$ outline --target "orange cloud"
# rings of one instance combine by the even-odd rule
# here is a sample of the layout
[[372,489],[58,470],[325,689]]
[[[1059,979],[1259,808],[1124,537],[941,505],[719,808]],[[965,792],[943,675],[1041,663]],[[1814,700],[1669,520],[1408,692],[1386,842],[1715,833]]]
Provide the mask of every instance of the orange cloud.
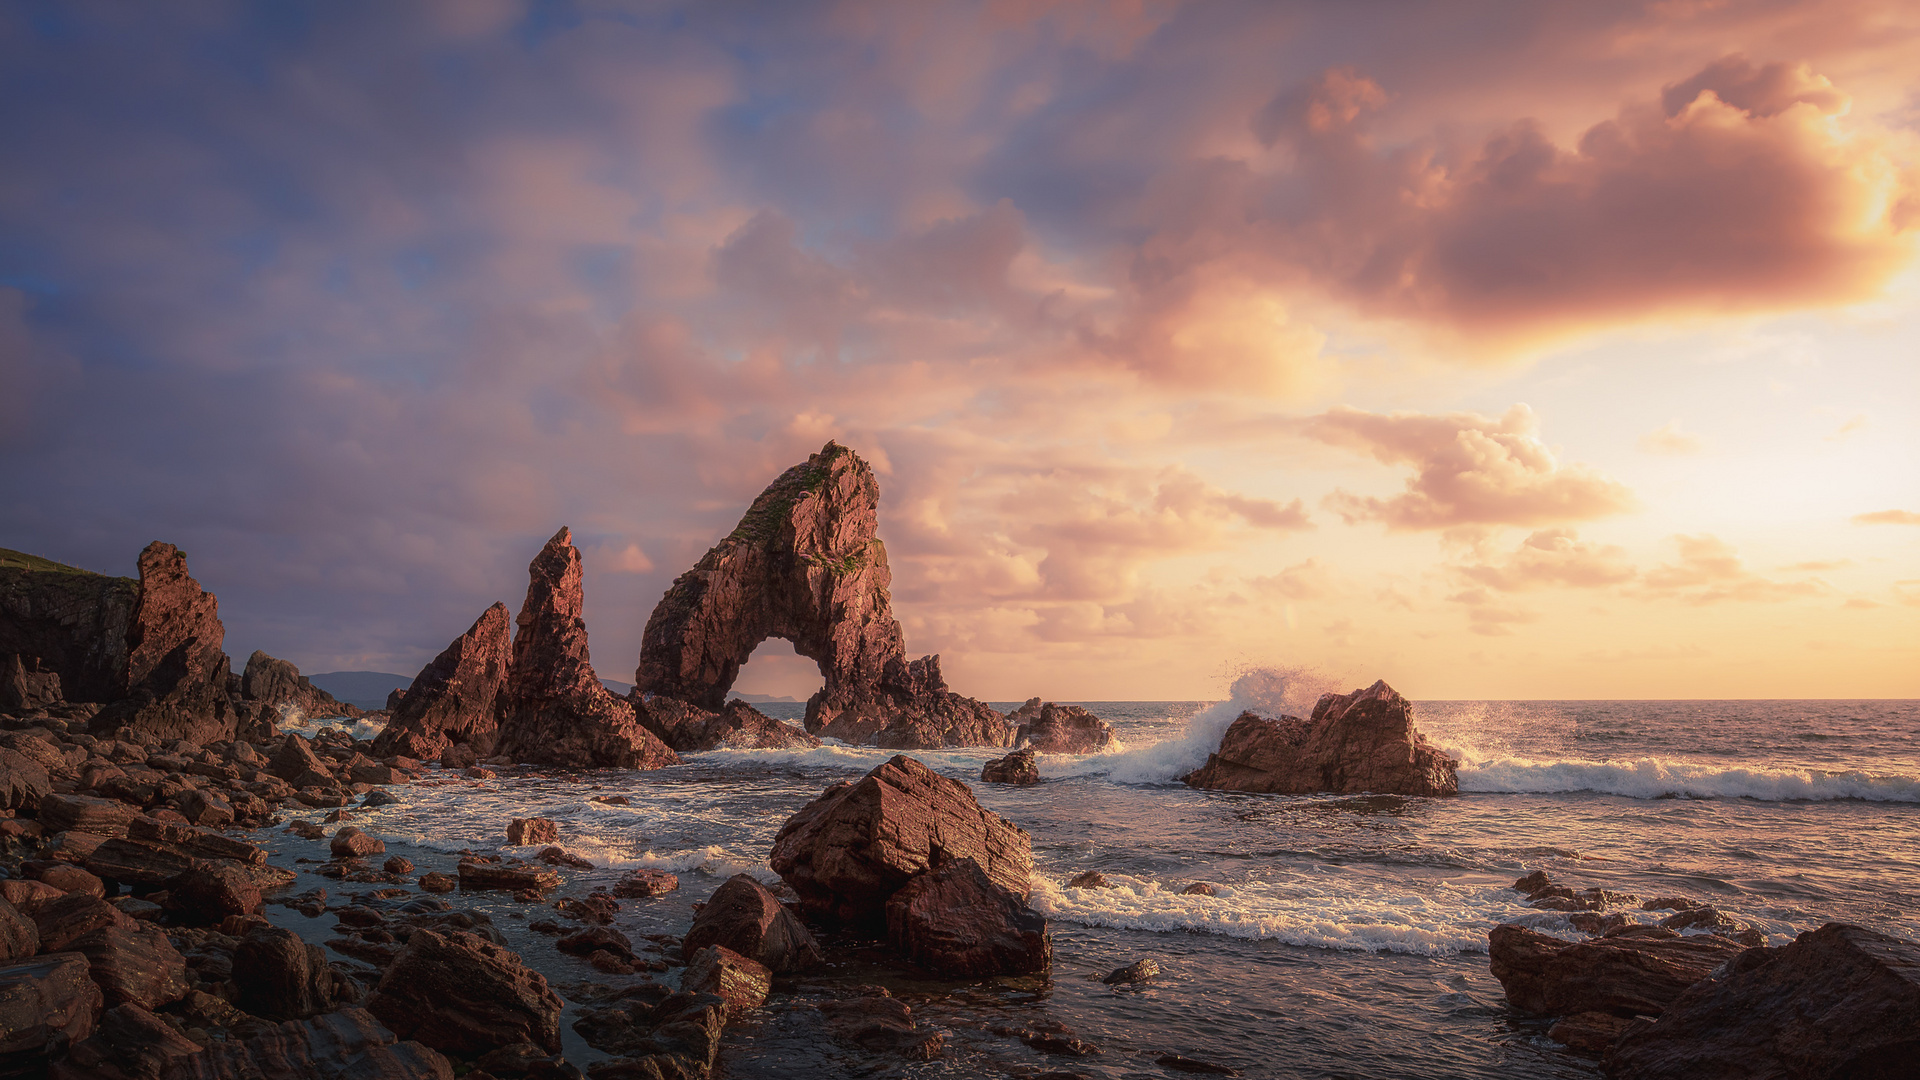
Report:
[[1920,513],[1896,509],[1859,514],[1852,517],[1852,522],[1857,525],[1896,524],[1894,525],[1920,525]]
[[1503,592],[1529,591],[1552,586],[1595,588],[1624,583],[1634,578],[1637,572],[1628,562],[1623,547],[1580,542],[1572,529],[1554,528],[1533,532],[1508,559],[1499,565],[1484,564],[1456,567],[1459,574],[1481,585]]
[[1631,510],[1636,502],[1627,487],[1581,466],[1563,466],[1537,437],[1534,416],[1526,405],[1516,405],[1498,420],[1470,413],[1432,415],[1408,412],[1381,415],[1341,406],[1304,423],[1304,432],[1320,441],[1364,452],[1387,464],[1411,464],[1417,469],[1404,494],[1386,500],[1336,491],[1327,504],[1349,521],[1378,520],[1395,530],[1445,529],[1471,525],[1537,526],[1592,519]]
[[1768,579],[1745,568],[1732,546],[1711,535],[1697,536],[1678,535],[1673,538],[1679,549],[1679,561],[1648,571],[1643,579],[1649,595],[1678,598],[1688,603],[1700,605],[1729,601],[1740,602],[1771,602],[1822,594],[1830,590],[1819,580],[1781,582]]

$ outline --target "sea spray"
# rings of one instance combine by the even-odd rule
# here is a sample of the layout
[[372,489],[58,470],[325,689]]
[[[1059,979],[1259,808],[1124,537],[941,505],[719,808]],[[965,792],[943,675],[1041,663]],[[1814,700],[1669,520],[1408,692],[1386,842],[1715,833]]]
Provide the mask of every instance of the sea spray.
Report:
[[1219,746],[1226,729],[1242,714],[1249,711],[1265,716],[1308,715],[1322,694],[1336,690],[1336,684],[1326,675],[1303,668],[1257,667],[1245,670],[1231,683],[1229,699],[1208,705],[1193,716],[1182,733],[1159,742],[1084,758],[1048,757],[1042,771],[1046,776],[1103,776],[1114,782],[1142,784],[1171,783],[1200,767]]

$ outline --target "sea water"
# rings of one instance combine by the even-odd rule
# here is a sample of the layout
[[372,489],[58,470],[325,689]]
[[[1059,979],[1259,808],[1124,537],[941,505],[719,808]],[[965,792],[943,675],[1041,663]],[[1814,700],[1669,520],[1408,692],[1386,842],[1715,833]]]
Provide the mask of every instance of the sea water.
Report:
[[[1049,976],[960,984],[920,979],[891,965],[883,945],[831,939],[835,963],[728,1028],[723,1076],[1030,1076],[1055,1068],[1103,1078],[1170,1076],[1153,1059],[1174,1052],[1271,1078],[1587,1077],[1599,1070],[1544,1038],[1546,1023],[1513,1014],[1487,968],[1487,930],[1505,921],[1574,939],[1565,915],[1532,910],[1507,886],[1524,872],[1542,868],[1567,885],[1707,900],[1781,944],[1830,920],[1852,921],[1920,941],[1920,701],[1652,701],[1416,702],[1417,725],[1461,761],[1459,797],[1267,796],[1190,790],[1180,783],[1243,709],[1305,714],[1320,686],[1268,671],[1241,679],[1230,702],[1082,702],[1114,727],[1121,746],[1097,756],[1040,756],[1041,785],[1023,788],[978,783],[979,767],[999,750],[916,752],[932,769],[970,783],[981,803],[1029,831],[1035,852],[1031,903],[1051,920],[1056,958]],[[661,899],[626,901],[614,926],[632,936],[685,933],[696,903],[736,872],[776,882],[765,861],[780,824],[831,783],[863,774],[894,752],[829,744],[815,750],[699,752],[680,766],[648,773],[515,769],[481,782],[431,770],[426,782],[391,789],[401,804],[356,814],[353,821],[420,866],[450,870],[459,850],[532,855],[503,843],[509,819],[539,815],[559,822],[563,846],[604,869],[568,872],[564,894],[582,894],[638,866],[679,873],[681,890]],[[950,1034],[943,1058],[919,1064],[872,1054],[827,1038],[816,1002],[878,983]],[[525,927],[553,912],[494,893],[456,897],[456,905],[487,911],[523,958],[568,995],[587,983],[615,983]],[[1057,1022],[1102,1048],[1090,1058],[1049,1058],[992,1028]],[[1161,964],[1160,980],[1138,990],[1106,987],[1099,976],[1146,957]],[[319,845],[265,832],[281,863],[325,857]],[[270,907],[274,920],[324,942],[333,923]],[[297,888],[327,886],[338,905],[357,887],[306,876]],[[1078,890],[1064,883],[1091,869],[1116,887]],[[584,1063],[599,1057],[566,1031],[569,1059]],[[795,721],[802,706],[773,703],[762,710]],[[1180,893],[1201,880],[1217,887],[1215,897]]]

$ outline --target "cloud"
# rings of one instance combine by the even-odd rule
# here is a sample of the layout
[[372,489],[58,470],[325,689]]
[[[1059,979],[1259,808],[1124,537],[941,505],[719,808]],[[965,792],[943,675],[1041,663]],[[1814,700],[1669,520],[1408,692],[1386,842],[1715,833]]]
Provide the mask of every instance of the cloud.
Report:
[[1825,437],[1826,441],[1833,442],[1842,442],[1870,428],[1870,422],[1866,414],[1856,414]]
[[1537,425],[1530,409],[1518,404],[1497,420],[1469,413],[1435,415],[1406,412],[1381,415],[1341,406],[1303,423],[1304,433],[1322,442],[1363,452],[1386,464],[1415,466],[1415,476],[1407,481],[1405,493],[1386,499],[1336,492],[1327,505],[1350,521],[1378,520],[1395,530],[1445,529],[1474,525],[1538,526],[1588,520],[1625,512],[1637,505],[1629,489],[1583,466],[1563,466],[1536,434]]
[[1480,564],[1455,567],[1456,572],[1471,581],[1502,592],[1530,591],[1550,587],[1602,588],[1631,581],[1637,573],[1621,547],[1580,541],[1575,531],[1564,527],[1535,531],[1501,564]]
[[1471,632],[1485,636],[1510,636],[1515,632],[1513,627],[1538,621],[1540,617],[1537,613],[1513,607],[1499,602],[1487,590],[1476,588],[1463,591],[1446,597],[1449,602],[1465,605],[1468,610],[1469,628]]
[[1818,579],[1790,582],[1773,581],[1746,569],[1732,546],[1711,535],[1678,535],[1672,538],[1678,549],[1679,561],[1662,565],[1645,573],[1642,578],[1647,596],[1676,598],[1691,604],[1704,605],[1726,602],[1776,602],[1828,593],[1830,588]]
[[1705,447],[1704,440],[1699,436],[1681,431],[1676,419],[1659,428],[1641,436],[1636,445],[1641,452],[1667,456],[1685,456],[1701,453]]
[[1920,513],[1896,509],[1857,514],[1850,520],[1857,525],[1920,525]]

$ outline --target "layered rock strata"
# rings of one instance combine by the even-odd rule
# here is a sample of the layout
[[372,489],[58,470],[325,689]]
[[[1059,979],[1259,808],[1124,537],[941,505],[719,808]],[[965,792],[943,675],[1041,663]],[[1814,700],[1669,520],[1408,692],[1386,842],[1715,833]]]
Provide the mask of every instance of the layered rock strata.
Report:
[[590,658],[583,608],[581,555],[571,542],[570,530],[562,527],[529,565],[530,584],[516,624],[496,753],[520,762],[566,766],[652,769],[679,763],[677,754],[638,722],[632,704],[613,695],[596,676]]
[[1324,694],[1307,720],[1291,717],[1273,719],[1247,712],[1234,721],[1204,766],[1181,779],[1191,787],[1281,794],[1334,793],[1371,793],[1431,796],[1458,794],[1457,762],[1430,743],[1414,725],[1411,704],[1381,680],[1367,688],[1344,695]]
[[419,759],[437,758],[452,745],[466,746],[477,757],[491,756],[500,723],[512,653],[510,616],[504,603],[494,603],[466,631],[423,668],[395,704],[391,720],[375,742],[376,754],[396,753]]
[[820,452],[783,473],[754,502],[732,532],[675,581],[648,619],[635,678],[635,692],[674,698],[717,713],[740,670],[761,642],[779,636],[818,664],[825,684],[808,704],[806,729],[816,735],[895,748],[1008,744],[1006,720],[982,703],[949,692],[932,657],[908,664],[901,629],[891,610],[886,552],[876,534],[879,487],[870,467],[849,449],[831,441]]

